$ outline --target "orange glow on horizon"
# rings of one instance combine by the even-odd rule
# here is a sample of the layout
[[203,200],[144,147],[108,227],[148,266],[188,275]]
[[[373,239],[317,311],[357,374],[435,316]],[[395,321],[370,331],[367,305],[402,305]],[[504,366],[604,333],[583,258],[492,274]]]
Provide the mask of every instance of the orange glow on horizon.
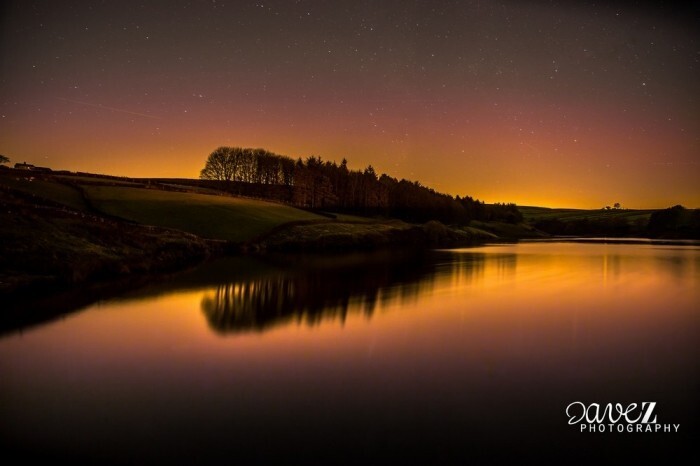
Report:
[[[127,8],[104,15],[53,5],[37,12],[16,1],[3,22],[8,39],[0,43],[7,78],[0,90],[0,152],[12,160],[60,169],[136,177],[197,177],[209,153],[219,146],[259,147],[294,158],[315,155],[338,163],[345,157],[353,170],[372,165],[378,173],[411,180],[452,195],[471,196],[481,200],[553,207],[600,208],[618,202],[629,208],[700,207],[698,155],[700,151],[695,37],[684,16],[642,7],[631,8],[622,16],[607,7],[532,6],[510,1],[498,7],[458,2],[438,15],[427,7],[370,16],[375,24],[366,32],[368,11],[298,11],[299,5],[279,5],[279,23],[244,5],[229,5],[223,12],[212,5],[166,11],[144,11],[137,24]],[[184,33],[163,26],[163,14],[184,27]],[[306,16],[315,17],[313,25],[298,22]]]

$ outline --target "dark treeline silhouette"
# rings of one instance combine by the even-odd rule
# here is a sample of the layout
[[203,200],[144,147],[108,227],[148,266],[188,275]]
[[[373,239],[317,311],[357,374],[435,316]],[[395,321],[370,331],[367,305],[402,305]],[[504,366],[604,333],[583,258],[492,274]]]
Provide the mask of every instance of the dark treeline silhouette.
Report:
[[673,207],[655,212],[651,215],[648,226],[648,233],[651,238],[675,238],[700,239],[700,209],[687,209],[680,205],[677,205]]
[[371,165],[363,170],[350,170],[345,159],[340,163],[325,161],[316,156],[296,160],[261,149],[252,149],[236,147],[220,147],[210,154],[200,175],[201,180],[215,180],[219,188],[239,194],[249,194],[253,191],[256,196],[289,203],[301,207],[319,210],[330,210],[368,215],[385,215],[410,221],[421,222],[436,220],[451,224],[467,224],[472,220],[502,221],[512,223],[522,222],[522,215],[514,204],[500,204],[488,205],[469,196],[455,197],[437,192],[415,181],[399,180],[384,174],[378,175]]

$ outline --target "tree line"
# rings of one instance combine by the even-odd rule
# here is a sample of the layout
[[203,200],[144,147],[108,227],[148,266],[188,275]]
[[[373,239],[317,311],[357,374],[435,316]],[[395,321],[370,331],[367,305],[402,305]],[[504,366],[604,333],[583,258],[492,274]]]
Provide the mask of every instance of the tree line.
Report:
[[[378,175],[371,165],[362,170],[350,170],[346,158],[339,164],[334,161],[324,161],[321,157],[313,156],[297,160],[262,149],[234,147],[219,147],[210,154],[200,174],[200,179],[221,181],[239,193],[245,193],[248,185],[267,198],[290,203],[297,206],[318,210],[329,210],[367,215],[384,215],[415,222],[438,220],[444,223],[465,225],[474,220],[504,221],[515,224],[522,221],[522,215],[515,204],[498,204],[488,205],[469,196],[459,197],[437,192],[415,181],[394,178],[385,174]],[[266,185],[278,189],[263,189]]]
[[687,209],[680,205],[677,205],[670,208],[654,212],[651,216],[648,225],[648,233],[651,238],[685,238],[700,239],[700,209]]

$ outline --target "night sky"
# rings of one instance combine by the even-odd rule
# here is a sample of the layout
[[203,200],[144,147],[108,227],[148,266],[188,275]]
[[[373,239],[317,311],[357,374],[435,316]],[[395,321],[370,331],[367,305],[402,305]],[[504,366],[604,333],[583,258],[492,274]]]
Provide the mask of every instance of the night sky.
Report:
[[598,208],[618,202],[629,208],[660,208],[678,204],[700,208],[700,56],[697,6],[684,8],[626,2],[454,1],[113,1],[3,2],[0,38],[0,152],[11,159],[54,168],[131,176],[197,177],[209,152],[221,145],[260,147],[295,158],[313,155],[340,162],[345,156],[354,170],[372,164],[377,171],[417,181],[443,192],[517,204]]

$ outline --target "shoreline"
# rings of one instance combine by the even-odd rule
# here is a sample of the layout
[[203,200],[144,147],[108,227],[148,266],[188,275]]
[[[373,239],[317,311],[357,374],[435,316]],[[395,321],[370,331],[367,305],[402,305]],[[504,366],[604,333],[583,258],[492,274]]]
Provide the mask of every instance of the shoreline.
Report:
[[436,221],[416,224],[394,219],[341,219],[326,214],[327,219],[288,221],[245,241],[209,239],[177,229],[146,225],[104,213],[91,203],[82,190],[77,190],[82,198],[68,204],[0,184],[0,297],[7,304],[0,318],[0,333],[54,318],[93,302],[199,266],[211,260],[229,256],[249,255],[253,257],[272,253],[333,254],[385,250],[408,251],[470,247],[494,243],[525,241],[560,241],[668,244],[680,244],[671,240],[644,238],[593,238],[550,236],[528,225],[497,222],[473,222],[468,226],[448,226]]

